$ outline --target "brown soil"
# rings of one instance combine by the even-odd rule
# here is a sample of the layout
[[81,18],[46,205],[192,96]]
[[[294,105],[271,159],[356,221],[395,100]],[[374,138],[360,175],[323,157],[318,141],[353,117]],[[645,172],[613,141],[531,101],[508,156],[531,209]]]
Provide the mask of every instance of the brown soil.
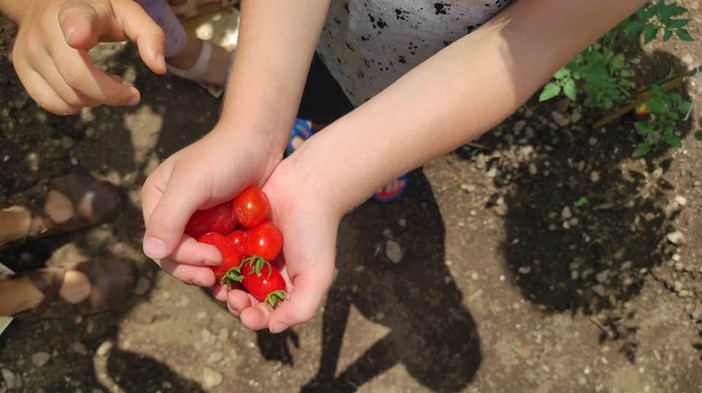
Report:
[[[578,122],[557,123],[575,112],[560,102],[538,104],[534,99],[486,136],[413,172],[407,196],[391,204],[366,203],[344,219],[339,232],[338,275],[322,309],[311,322],[278,335],[246,330],[204,290],[182,284],[159,270],[139,252],[143,229],[139,199],[139,186],[161,160],[199,137],[214,125],[220,102],[196,85],[175,78],[154,76],[140,63],[132,46],[104,45],[94,52],[98,63],[133,81],[143,93],[143,102],[134,108],[95,108],[67,118],[51,115],[37,107],[18,82],[8,56],[15,27],[0,18],[0,205],[8,205],[39,191],[52,176],[86,170],[103,176],[120,186],[128,203],[120,217],[99,227],[39,240],[3,251],[0,261],[20,272],[47,265],[64,265],[110,253],[137,259],[142,276],[129,302],[116,312],[87,317],[42,318],[36,315],[14,321],[0,339],[0,392],[347,392],[525,392],[690,393],[702,391],[702,223],[702,144],[692,136],[699,128],[691,121],[680,125],[684,148],[651,152],[644,160],[630,158],[637,137],[627,116],[599,130],[592,130],[593,114],[583,113]],[[671,41],[637,49],[641,72],[650,80],[659,80],[702,62],[702,12],[697,1],[683,1],[693,14],[691,33],[697,42]],[[691,85],[689,95],[699,109],[702,96]],[[667,235],[678,232],[685,238],[681,245],[672,244]]]

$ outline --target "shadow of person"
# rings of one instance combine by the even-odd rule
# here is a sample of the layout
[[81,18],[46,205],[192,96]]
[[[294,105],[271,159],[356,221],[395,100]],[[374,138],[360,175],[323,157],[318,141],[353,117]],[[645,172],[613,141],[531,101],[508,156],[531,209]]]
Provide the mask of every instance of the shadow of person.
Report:
[[[350,392],[396,365],[401,364],[420,383],[436,392],[453,392],[461,390],[473,379],[481,363],[480,344],[475,322],[462,303],[462,295],[444,262],[445,229],[427,179],[420,171],[411,175],[411,186],[401,199],[389,204],[382,204],[372,201],[365,203],[343,220],[340,227],[337,260],[338,275],[328,294],[323,314],[322,351],[319,370],[315,378],[302,388],[303,392],[325,391],[332,392]],[[368,320],[389,328],[389,332],[376,342],[344,370],[335,376],[345,332],[349,326],[349,314],[353,305]],[[385,253],[389,243],[402,245],[402,258],[394,264]]]
[[[150,93],[144,95],[142,104],[135,107],[100,107],[89,110],[90,116],[85,119],[81,115],[61,117],[47,113],[35,104],[22,87],[7,56],[0,56],[0,82],[4,87],[0,91],[0,155],[4,160],[0,174],[0,190],[3,203],[10,203],[10,196],[27,193],[53,177],[80,169],[101,172],[113,171],[121,182],[121,190],[127,202],[128,192],[137,190],[144,179],[149,156],[140,160],[131,140],[136,137],[149,137],[141,124],[127,124],[128,117],[142,110],[165,118],[162,127],[171,130],[188,130],[187,136],[196,140],[197,125],[204,128],[210,124],[217,111],[216,100],[183,83],[175,92],[168,82],[150,74],[139,60],[134,47],[128,46],[113,56],[115,73],[122,75],[129,65],[134,65],[139,76],[139,88]],[[199,384],[180,375],[165,363],[145,355],[114,347],[102,356],[98,352],[103,344],[116,342],[120,333],[120,325],[139,302],[149,302],[151,287],[114,311],[88,316],[68,315],[50,319],[37,315],[14,320],[0,338],[0,363],[13,366],[14,372],[23,377],[23,390],[55,392],[105,388],[105,378],[119,382],[112,390],[131,392],[151,392],[163,389],[164,380],[174,392],[204,392]],[[3,263],[18,272],[41,268],[57,249],[73,243],[77,251],[69,258],[82,258],[84,254],[97,258],[104,254],[112,255],[115,242],[122,246],[118,251],[138,250],[143,230],[141,210],[133,204],[125,203],[120,216],[100,227],[68,232],[3,250],[0,254]],[[27,354],[50,352],[53,359],[42,367],[40,372],[27,376]],[[172,131],[161,149],[169,153],[181,143],[187,143],[186,133]],[[158,269],[143,257],[138,261],[140,277],[153,278]],[[202,116],[189,116],[182,108],[191,100],[199,104],[190,107],[195,111],[202,109]],[[11,48],[9,44],[3,46],[12,35],[10,30],[4,30],[7,34],[0,35],[0,47]],[[10,23],[0,14],[0,30],[9,29]],[[104,361],[104,366],[99,372],[93,362],[98,358]],[[53,143],[62,140],[69,144]]]

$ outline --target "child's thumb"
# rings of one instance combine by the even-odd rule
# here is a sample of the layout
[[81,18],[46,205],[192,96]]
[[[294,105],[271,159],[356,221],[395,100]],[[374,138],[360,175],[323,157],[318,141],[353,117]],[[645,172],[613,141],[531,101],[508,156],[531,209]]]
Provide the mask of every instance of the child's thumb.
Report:
[[87,50],[95,46],[102,32],[100,20],[101,16],[98,10],[97,10],[87,3],[73,0],[69,0],[63,6],[59,13],[59,23],[65,39],[69,46],[78,49],[83,49]]

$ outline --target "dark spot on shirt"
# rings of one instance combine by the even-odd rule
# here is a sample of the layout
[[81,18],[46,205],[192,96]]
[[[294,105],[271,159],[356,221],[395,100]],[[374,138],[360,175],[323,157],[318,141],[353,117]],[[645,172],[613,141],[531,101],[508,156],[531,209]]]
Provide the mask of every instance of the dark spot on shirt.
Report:
[[447,6],[443,3],[435,3],[434,6],[436,15],[445,14],[443,15],[447,14],[446,7]]
[[399,56],[398,61],[400,63],[405,64],[406,62],[406,60],[404,56]]

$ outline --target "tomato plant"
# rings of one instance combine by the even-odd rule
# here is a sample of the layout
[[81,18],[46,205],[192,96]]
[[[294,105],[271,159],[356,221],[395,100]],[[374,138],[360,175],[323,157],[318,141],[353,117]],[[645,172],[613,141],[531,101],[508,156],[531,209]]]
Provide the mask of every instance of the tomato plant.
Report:
[[245,233],[246,246],[245,247],[248,256],[258,256],[268,261],[274,260],[278,255],[283,245],[283,236],[280,230],[274,225],[272,221],[265,221],[260,224],[248,229]]
[[242,261],[240,254],[236,246],[224,235],[214,232],[209,232],[197,238],[198,242],[211,245],[217,248],[222,255],[222,261],[221,265],[215,266],[211,266],[211,268],[215,274],[216,282],[223,284],[227,284],[225,278],[228,272],[233,269],[237,269],[240,265]]
[[208,232],[214,232],[222,234],[226,234],[230,232],[236,227],[237,221],[234,213],[231,208],[231,200],[209,208],[196,211],[191,217],[185,228],[185,233],[196,239]]
[[258,186],[250,186],[234,198],[231,206],[236,218],[241,225],[247,228],[257,225],[266,219],[270,212],[270,203],[268,198]]

